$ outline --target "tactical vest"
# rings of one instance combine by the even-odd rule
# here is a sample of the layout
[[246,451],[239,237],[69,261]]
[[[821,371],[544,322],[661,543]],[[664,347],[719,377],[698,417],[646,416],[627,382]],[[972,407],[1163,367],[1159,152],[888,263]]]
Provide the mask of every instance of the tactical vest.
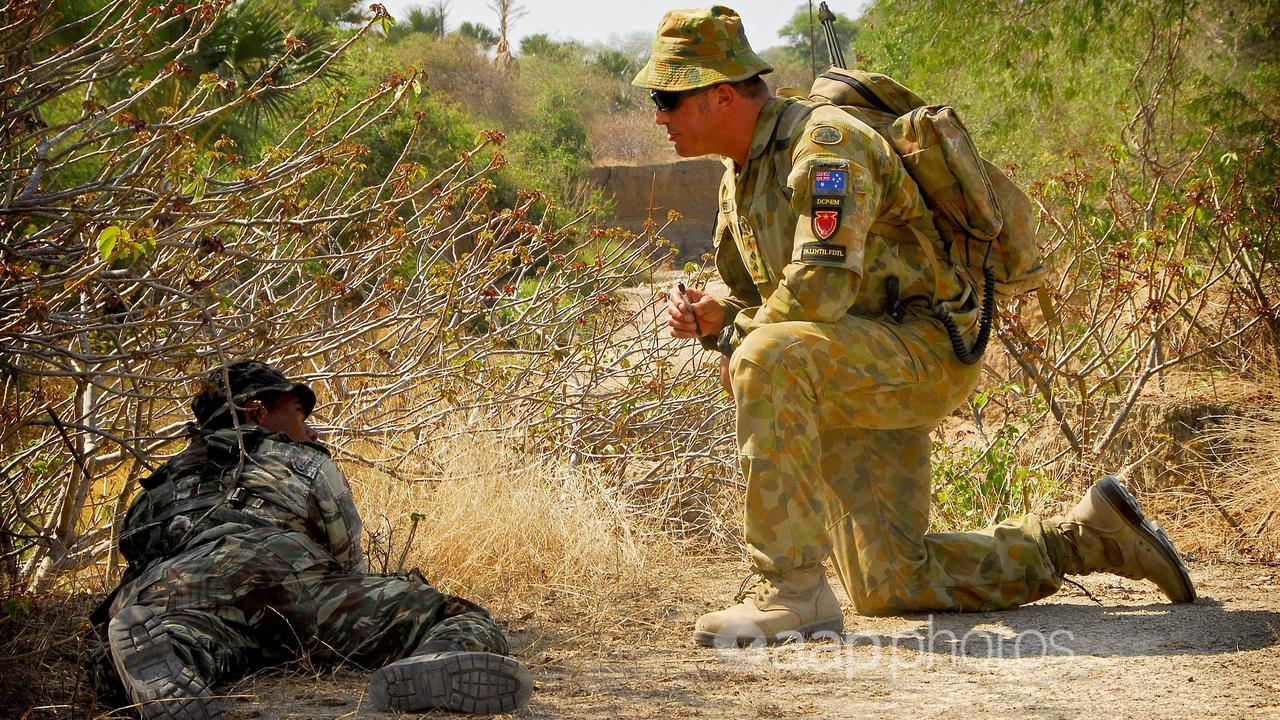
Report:
[[120,536],[120,550],[129,563],[130,575],[197,544],[201,534],[229,522],[254,528],[274,527],[308,532],[308,494],[328,453],[318,445],[293,442],[256,426],[241,426],[244,450],[234,428],[200,433],[185,450],[141,482],[143,489],[129,507]]

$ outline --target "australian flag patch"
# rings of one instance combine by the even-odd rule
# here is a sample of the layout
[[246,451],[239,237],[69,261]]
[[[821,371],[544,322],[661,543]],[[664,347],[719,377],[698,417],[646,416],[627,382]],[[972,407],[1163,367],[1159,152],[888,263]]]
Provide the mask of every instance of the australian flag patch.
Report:
[[813,235],[822,241],[832,237],[841,226],[843,204],[847,191],[848,171],[842,168],[814,168],[811,172],[811,196],[812,200],[811,219]]
[[814,170],[812,174],[812,192],[814,196],[847,196],[847,185],[848,171],[844,169],[827,168],[823,169],[819,168]]

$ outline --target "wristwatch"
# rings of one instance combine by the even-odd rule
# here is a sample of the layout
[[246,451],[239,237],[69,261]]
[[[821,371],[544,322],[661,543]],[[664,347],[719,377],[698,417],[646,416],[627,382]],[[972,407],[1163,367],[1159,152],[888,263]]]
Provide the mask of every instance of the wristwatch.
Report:
[[726,324],[720,332],[717,338],[716,346],[718,351],[722,353],[725,357],[731,357],[735,348],[731,343],[734,327],[732,324]]

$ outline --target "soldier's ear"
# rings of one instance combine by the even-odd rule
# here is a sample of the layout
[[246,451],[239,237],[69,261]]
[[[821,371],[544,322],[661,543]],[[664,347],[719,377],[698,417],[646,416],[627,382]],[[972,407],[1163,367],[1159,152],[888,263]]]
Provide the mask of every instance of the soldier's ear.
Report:
[[243,414],[246,422],[250,424],[260,424],[265,418],[267,414],[267,407],[259,400],[253,399],[247,401],[243,407]]
[[737,90],[727,83],[721,83],[712,88],[709,94],[710,102],[717,107],[724,108],[741,99],[741,97]]

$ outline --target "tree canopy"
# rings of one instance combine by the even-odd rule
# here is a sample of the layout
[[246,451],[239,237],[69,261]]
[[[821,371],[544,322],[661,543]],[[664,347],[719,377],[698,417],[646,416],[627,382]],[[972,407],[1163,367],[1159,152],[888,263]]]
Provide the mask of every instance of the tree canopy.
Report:
[[[810,16],[808,3],[799,6],[796,11],[783,27],[779,29],[778,34],[784,41],[784,47],[794,58],[808,62],[811,48],[821,69],[832,64],[829,52],[819,20],[817,10]],[[851,17],[835,11],[834,26],[843,51],[847,60],[852,61],[850,49],[854,47],[857,34],[857,24]]]

